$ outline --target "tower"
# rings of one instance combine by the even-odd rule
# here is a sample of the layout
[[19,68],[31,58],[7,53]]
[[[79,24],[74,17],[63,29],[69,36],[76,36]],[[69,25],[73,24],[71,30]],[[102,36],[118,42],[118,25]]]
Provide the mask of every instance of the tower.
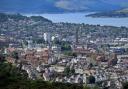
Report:
[[77,45],[79,43],[78,38],[79,40],[78,33],[78,29],[76,29],[76,43]]

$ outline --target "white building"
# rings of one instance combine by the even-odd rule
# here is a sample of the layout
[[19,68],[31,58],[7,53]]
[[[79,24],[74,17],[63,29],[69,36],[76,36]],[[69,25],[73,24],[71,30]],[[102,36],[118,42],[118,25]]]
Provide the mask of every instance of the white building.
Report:
[[44,40],[49,43],[50,43],[51,39],[51,34],[49,33],[44,33]]
[[33,44],[32,40],[28,40],[27,43],[28,41],[28,49],[32,49],[33,48]]

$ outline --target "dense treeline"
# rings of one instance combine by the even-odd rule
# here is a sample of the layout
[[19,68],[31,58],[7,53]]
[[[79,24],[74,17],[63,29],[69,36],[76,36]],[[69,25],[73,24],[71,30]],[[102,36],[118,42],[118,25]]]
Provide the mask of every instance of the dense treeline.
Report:
[[128,82],[127,82],[123,84],[123,89],[128,89]]

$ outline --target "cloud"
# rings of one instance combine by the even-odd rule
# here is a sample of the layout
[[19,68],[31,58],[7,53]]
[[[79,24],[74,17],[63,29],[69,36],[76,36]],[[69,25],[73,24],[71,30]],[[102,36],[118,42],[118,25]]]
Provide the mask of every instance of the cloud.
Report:
[[55,3],[56,7],[59,7],[65,9],[69,9],[70,3],[69,1],[58,1],[57,3],[56,1],[56,5]]
[[57,7],[69,10],[77,10],[75,11],[80,10],[84,10],[89,8],[85,6],[87,5],[86,4],[85,1],[87,2],[89,0],[81,0],[82,1],[76,0],[60,0],[56,2],[55,5]]
[[56,7],[68,10],[74,10],[78,11],[79,10],[86,10],[91,9],[96,10],[94,9],[99,10],[101,9],[102,11],[102,9],[109,10],[115,10],[121,8],[127,8],[128,6],[128,0],[57,0],[55,3],[55,5]]

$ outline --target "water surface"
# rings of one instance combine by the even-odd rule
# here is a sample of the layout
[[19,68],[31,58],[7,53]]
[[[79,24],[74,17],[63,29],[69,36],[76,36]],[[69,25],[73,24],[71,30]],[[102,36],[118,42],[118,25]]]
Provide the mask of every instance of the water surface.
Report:
[[25,14],[28,16],[33,16],[31,15],[38,16],[42,16],[56,23],[61,22],[76,23],[82,23],[95,25],[100,24],[98,25],[103,25],[116,26],[121,27],[119,26],[124,26],[128,27],[128,18],[98,18],[86,17],[85,15],[91,14],[89,13],[63,13],[61,14]]

